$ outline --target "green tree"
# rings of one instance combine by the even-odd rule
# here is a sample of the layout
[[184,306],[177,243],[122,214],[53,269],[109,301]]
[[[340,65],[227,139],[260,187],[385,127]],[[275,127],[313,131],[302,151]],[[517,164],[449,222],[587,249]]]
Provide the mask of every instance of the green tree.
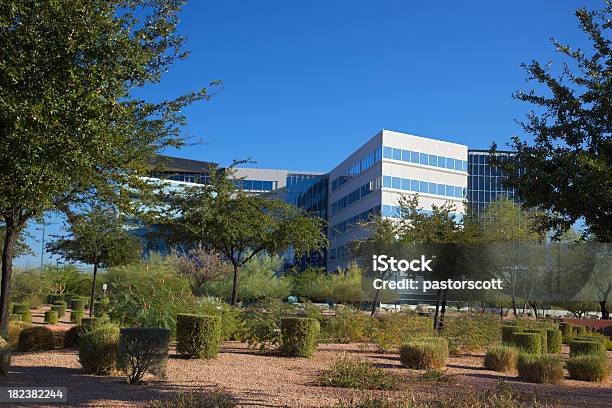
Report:
[[568,229],[578,220],[583,219],[588,229],[600,242],[612,242],[612,49],[608,33],[612,27],[612,2],[608,0],[603,10],[595,12],[580,9],[576,11],[580,26],[593,43],[591,55],[581,49],[573,49],[569,46],[554,40],[555,49],[570,61],[561,66],[559,75],[551,70],[551,65],[542,65],[536,61],[524,65],[530,80],[536,81],[547,92],[528,91],[515,93],[514,98],[531,104],[536,107],[522,124],[524,131],[533,137],[533,144],[516,136],[509,144],[516,153],[512,160],[499,163],[508,175],[508,185],[515,189],[525,205],[530,208],[541,208],[547,210],[542,229],[555,229],[558,234]]
[[138,89],[158,82],[177,60],[187,58],[183,45],[184,39],[177,31],[178,15],[184,2],[179,0],[8,0],[0,3],[0,135],[0,220],[5,224],[0,301],[0,331],[6,335],[12,266],[17,239],[27,222],[51,210],[61,210],[89,199],[99,199],[116,203],[130,211],[130,195],[137,188],[145,198],[148,182],[139,176],[148,174],[150,158],[167,146],[181,146],[184,141],[182,130],[185,120],[182,111],[187,105],[210,96],[204,88],[173,99],[151,101],[135,96]]
[[324,221],[317,217],[310,217],[301,209],[276,199],[260,195],[249,194],[236,188],[233,178],[233,171],[231,167],[223,173],[211,172],[211,184],[178,191],[163,192],[161,197],[166,206],[162,212],[165,216],[163,221],[171,243],[187,245],[201,245],[220,253],[231,263],[233,271],[232,293],[230,303],[235,306],[238,301],[238,293],[240,269],[260,254],[277,255],[292,247],[297,256],[313,250],[320,250],[328,244],[323,229]]
[[142,246],[140,240],[136,237],[132,236],[126,228],[125,220],[114,210],[110,208],[96,207],[87,213],[73,214],[69,217],[69,223],[66,229],[70,236],[58,238],[46,246],[49,251],[69,261],[74,261],[93,265],[93,275],[90,299],[90,317],[92,313],[95,294],[96,279],[98,268],[105,268],[113,266],[125,265],[140,260],[142,253]]

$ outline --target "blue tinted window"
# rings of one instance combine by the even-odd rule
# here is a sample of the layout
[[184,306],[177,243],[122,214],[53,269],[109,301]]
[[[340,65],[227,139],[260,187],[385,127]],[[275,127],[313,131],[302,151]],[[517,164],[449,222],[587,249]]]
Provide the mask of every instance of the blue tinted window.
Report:
[[418,163],[419,161],[419,153],[417,152],[411,152],[411,160],[409,160],[413,163]]
[[433,155],[429,155],[429,165],[432,166],[437,166],[437,164],[438,156]]
[[463,198],[463,188],[461,187],[455,187],[455,197],[459,198]]
[[263,190],[270,191],[273,189],[273,182],[271,181],[264,181],[263,184]]
[[454,169],[454,159],[450,158],[447,158],[446,161],[446,168],[449,169]]
[[262,190],[263,188],[263,181],[253,180],[253,190]]
[[253,181],[251,180],[242,180],[242,188],[246,190],[253,190]]
[[390,147],[384,147],[383,150],[383,157],[386,158],[392,158],[393,156],[393,149]]
[[419,163],[422,164],[427,165],[428,163],[428,155],[424,153],[420,153],[419,155],[420,159]]
[[450,196],[454,196],[454,186],[448,185],[446,185],[446,194],[444,195]]
[[462,170],[462,160],[455,160],[455,170]]
[[437,194],[440,195],[445,195],[445,185],[443,184],[437,184]]
[[401,149],[395,149],[394,147],[393,152],[393,159],[396,160],[401,160],[402,153]]
[[389,176],[383,176],[383,187],[391,187],[391,177]]
[[401,179],[401,189],[406,190],[410,190],[410,180],[408,179]]
[[410,190],[413,191],[418,192],[419,190],[419,181],[417,180],[410,180]]
[[392,177],[392,188],[400,189],[401,187],[401,185],[400,178],[396,177]]
[[419,192],[427,193],[429,191],[428,187],[428,183],[423,181],[420,181],[419,184]]
[[429,193],[434,194],[438,193],[437,192],[437,184],[435,183],[429,183]]
[[411,152],[407,150],[402,150],[402,160],[405,161],[410,162],[410,154]]

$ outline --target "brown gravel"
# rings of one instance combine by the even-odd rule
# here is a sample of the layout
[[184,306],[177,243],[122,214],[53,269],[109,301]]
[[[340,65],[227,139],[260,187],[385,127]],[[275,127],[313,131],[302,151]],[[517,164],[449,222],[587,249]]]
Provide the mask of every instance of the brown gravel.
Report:
[[397,354],[380,355],[371,350],[360,350],[359,345],[322,344],[313,359],[285,358],[273,355],[264,355],[251,351],[243,343],[225,342],[219,357],[213,360],[186,360],[176,358],[173,353],[168,364],[168,381],[152,381],[145,385],[129,385],[120,377],[103,377],[84,374],[78,361],[77,351],[71,350],[58,350],[49,352],[14,354],[12,371],[7,378],[0,378],[0,386],[35,386],[68,387],[69,405],[76,406],[119,407],[146,407],[151,400],[169,397],[174,391],[202,391],[223,388],[238,398],[242,407],[324,407],[342,400],[358,399],[366,395],[366,391],[314,386],[318,373],[344,354],[357,358],[367,359],[399,376],[401,380],[401,390],[385,393],[395,396],[417,400],[432,400],[451,395],[459,389],[485,388],[492,386],[500,379],[508,380],[513,387],[522,391],[554,396],[565,407],[612,407],[612,382],[609,380],[601,384],[596,384],[566,380],[558,386],[522,383],[515,380],[515,376],[496,373],[482,369],[482,355],[470,355],[460,358],[451,358],[448,363],[447,373],[455,375],[454,380],[448,383],[434,383],[420,380],[420,372],[400,368]]

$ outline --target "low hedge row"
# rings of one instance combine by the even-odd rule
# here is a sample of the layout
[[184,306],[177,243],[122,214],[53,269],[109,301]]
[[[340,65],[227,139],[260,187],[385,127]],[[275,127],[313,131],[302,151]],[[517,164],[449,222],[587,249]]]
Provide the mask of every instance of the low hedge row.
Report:
[[36,326],[34,327],[29,327],[24,329],[20,332],[17,346],[17,350],[21,352],[53,350],[55,346],[55,338],[52,331],[48,328],[43,326]]
[[55,310],[48,310],[50,311],[46,311],[44,315],[44,321],[49,324],[57,324],[58,320],[58,312]]
[[518,353],[514,347],[504,346],[497,346],[488,349],[484,358],[484,367],[492,371],[505,372],[510,372],[515,370],[516,368]]
[[542,350],[542,342],[541,337],[539,333],[519,332],[513,334],[512,339],[513,343],[520,351],[524,353],[535,354],[541,354]]
[[605,354],[597,353],[595,354],[579,355],[569,358],[566,365],[570,378],[583,381],[598,382],[605,380],[609,374],[609,365],[607,356]]
[[560,382],[564,378],[563,363],[560,356],[551,354],[538,355],[521,353],[518,357],[517,362],[518,377],[523,381],[548,384],[555,384]]
[[570,356],[572,357],[580,355],[591,354],[601,354],[606,352],[605,346],[602,342],[597,340],[583,339],[574,339],[570,344]]

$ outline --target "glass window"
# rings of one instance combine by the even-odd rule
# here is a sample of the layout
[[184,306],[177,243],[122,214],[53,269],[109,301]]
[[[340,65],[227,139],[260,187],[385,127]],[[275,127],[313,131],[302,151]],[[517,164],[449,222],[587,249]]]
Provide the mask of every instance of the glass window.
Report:
[[458,198],[463,198],[463,188],[461,187],[455,187],[455,196]]
[[454,186],[448,185],[446,185],[446,196],[454,196]]
[[408,179],[402,178],[401,181],[401,189],[404,190],[410,190],[410,180]]
[[392,158],[393,156],[393,149],[390,147],[384,147],[383,150],[383,157],[386,158]]
[[437,184],[437,194],[440,195],[445,195],[445,185],[443,184]]
[[393,151],[393,159],[396,160],[401,160],[402,155],[402,151],[403,150],[394,148]]
[[427,193],[429,191],[428,184],[427,182],[421,181],[419,183],[419,192]]
[[468,162],[464,160],[463,162],[462,160],[463,166],[463,171],[467,171],[468,167]]
[[413,163],[418,163],[419,161],[419,153],[417,152],[412,152],[411,150],[411,160],[409,160]]
[[402,159],[403,161],[410,162],[410,156],[411,152],[407,150],[402,150]]
[[246,190],[253,190],[253,181],[251,180],[242,180],[242,188]]
[[419,190],[419,181],[417,180],[410,180],[410,190],[416,192],[420,191]]
[[401,187],[401,183],[400,178],[396,177],[392,177],[392,188],[400,189]]
[[437,184],[435,183],[429,183],[429,193],[434,194],[438,193],[437,192]]
[[389,176],[383,176],[383,187],[391,187],[391,177]]
[[438,156],[434,155],[429,155],[429,165],[432,166],[437,166],[437,164]]
[[462,160],[457,160],[456,158],[455,163],[455,170],[459,170],[459,171],[463,170],[462,165],[463,167],[462,162]]
[[446,158],[441,156],[438,156],[438,167],[446,168]]
[[273,182],[271,181],[263,181],[263,190],[270,191],[273,189]]
[[371,193],[372,190],[370,188],[370,183],[367,184],[361,187],[361,197],[364,197],[370,193]]
[[253,190],[257,190],[259,191],[263,190],[263,182],[259,180],[253,180]]
[[420,153],[419,156],[420,159],[419,162],[421,164],[427,165],[428,163],[428,155],[424,153]]
[[446,161],[446,168],[449,169],[454,169],[454,162],[455,160],[451,158],[447,158]]

